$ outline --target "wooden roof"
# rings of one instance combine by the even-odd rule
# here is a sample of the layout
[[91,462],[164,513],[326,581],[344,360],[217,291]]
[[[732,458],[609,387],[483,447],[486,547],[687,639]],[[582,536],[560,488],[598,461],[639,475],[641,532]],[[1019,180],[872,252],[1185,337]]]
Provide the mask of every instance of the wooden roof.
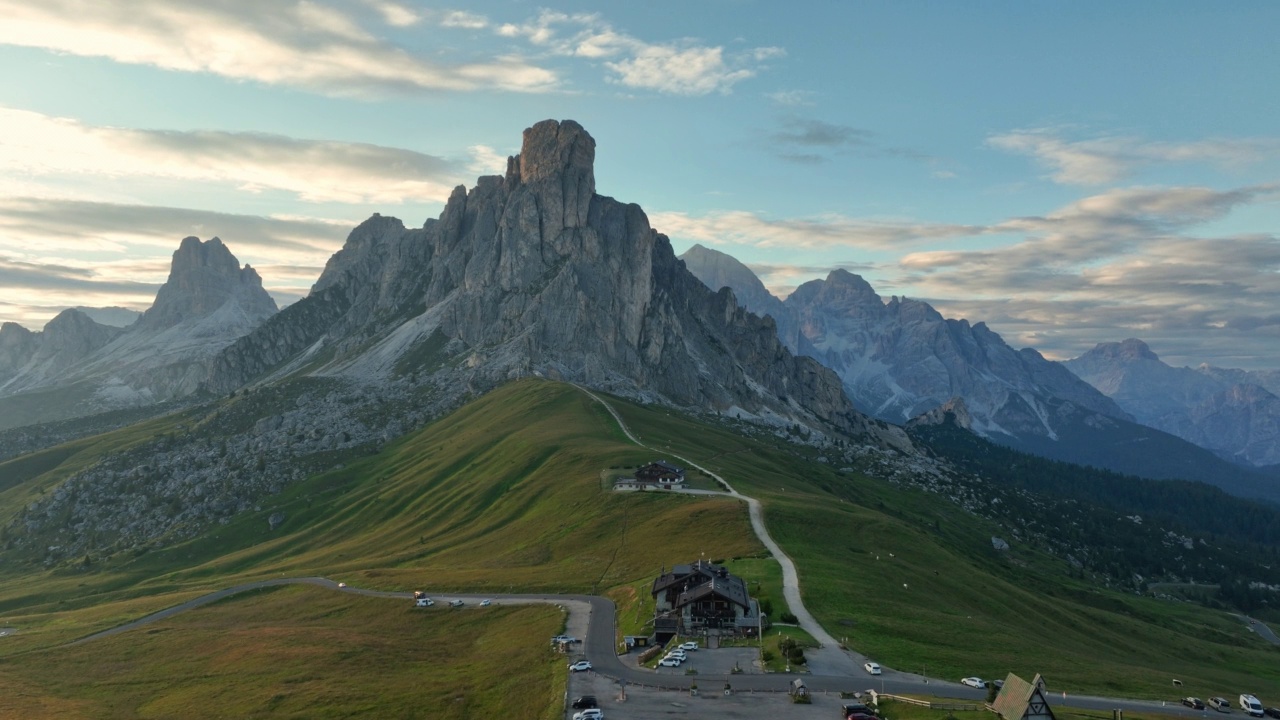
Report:
[[992,704],[993,709],[1004,720],[1023,720],[1027,718],[1055,718],[1042,689],[1044,684],[1042,677],[1039,673],[1030,683],[1011,673],[1007,677],[1001,690]]

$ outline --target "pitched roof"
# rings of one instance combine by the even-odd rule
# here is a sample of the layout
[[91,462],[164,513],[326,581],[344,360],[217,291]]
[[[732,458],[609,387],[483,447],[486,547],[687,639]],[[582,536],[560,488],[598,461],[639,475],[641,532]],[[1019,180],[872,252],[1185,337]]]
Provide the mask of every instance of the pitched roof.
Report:
[[1038,717],[1047,716],[1053,718],[1053,713],[1041,689],[1044,683],[1041,675],[1037,674],[1030,683],[1011,673],[1010,673],[992,705],[993,710],[1005,720],[1023,720],[1028,714],[1028,708],[1034,705],[1032,714]]
[[745,583],[742,579],[735,576],[727,574],[723,577],[713,577],[708,581],[688,589],[680,595],[674,604],[675,608],[680,608],[689,603],[711,596],[717,596],[736,604],[745,609],[750,609],[749,600]]

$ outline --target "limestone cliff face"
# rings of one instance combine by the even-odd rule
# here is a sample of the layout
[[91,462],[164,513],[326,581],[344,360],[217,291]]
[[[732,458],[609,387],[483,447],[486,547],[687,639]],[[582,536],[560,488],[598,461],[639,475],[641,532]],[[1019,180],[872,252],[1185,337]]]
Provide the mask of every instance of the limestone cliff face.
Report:
[[246,265],[242,269],[237,259],[217,236],[203,243],[197,237],[186,237],[174,253],[169,277],[159,290],[153,304],[138,321],[134,332],[160,331],[182,323],[210,318],[219,313],[230,316],[229,321],[243,320],[245,325],[255,325],[276,312],[275,302],[263,288],[261,279],[253,268]]
[[311,294],[220,355],[209,380],[212,388],[223,392],[273,373],[298,372],[375,379],[401,372],[436,371],[407,361],[432,338],[448,357],[447,368],[458,387],[481,391],[512,378],[538,374],[625,394],[725,413],[815,424],[847,432],[875,432],[904,445],[906,435],[870,422],[853,409],[834,374],[809,358],[796,358],[778,341],[775,324],[741,309],[730,291],[712,292],[687,271],[664,236],[654,231],[640,207],[595,194],[593,138],[574,121],[542,121],[525,131],[520,155],[510,158],[505,176],[482,177],[470,191],[456,187],[440,216],[419,229],[405,229],[398,220],[375,216],[354,229],[343,249],[331,259]]

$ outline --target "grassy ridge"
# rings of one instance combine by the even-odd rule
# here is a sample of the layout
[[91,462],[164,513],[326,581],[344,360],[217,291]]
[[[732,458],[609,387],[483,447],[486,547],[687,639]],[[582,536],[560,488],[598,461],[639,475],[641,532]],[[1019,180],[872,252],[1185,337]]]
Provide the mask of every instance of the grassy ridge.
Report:
[[[99,560],[87,570],[36,571],[0,562],[0,626],[19,627],[19,634],[0,641],[0,689],[28,699],[33,714],[98,717],[102,707],[137,707],[140,715],[170,716],[178,704],[157,709],[132,706],[130,683],[106,684],[99,692],[44,681],[42,674],[12,671],[31,662],[45,669],[75,666],[76,652],[59,644],[178,603],[201,592],[264,577],[319,574],[362,586],[396,590],[531,590],[602,593],[614,588],[642,588],[620,602],[620,613],[642,613],[649,583],[659,567],[706,555],[727,558],[759,555],[763,550],[750,531],[745,506],[733,500],[604,492],[598,482],[602,468],[651,461],[653,454],[628,443],[601,406],[567,385],[526,382],[508,385],[436,423],[342,469],[305,480],[226,525],[216,527],[191,541],[137,555],[129,553]],[[191,671],[180,680],[205,702],[241,682],[230,660],[225,674]],[[348,646],[350,683],[379,683],[384,670],[372,645]],[[109,665],[140,658],[115,639],[93,642],[90,655]],[[497,682],[511,674],[503,666],[476,661],[455,671],[476,683]],[[168,653],[184,664],[201,644],[149,646],[148,653]],[[106,438],[76,445],[67,462],[91,463],[93,448],[110,446]],[[60,464],[11,488],[16,492],[70,473]],[[527,717],[559,702],[525,695],[516,717]],[[555,628],[536,632],[536,642],[517,641],[542,652]],[[422,707],[453,707],[451,698],[423,695]],[[256,617],[260,598],[238,599],[246,618]],[[130,428],[116,439],[167,431],[162,423],[148,429]],[[472,640],[491,632],[478,613]],[[266,518],[283,511],[286,521],[272,532]],[[294,633],[287,616],[281,616],[279,633]],[[505,653],[509,648],[489,642],[485,653]],[[126,634],[128,638],[150,637],[145,630]],[[493,714],[471,707],[466,716]],[[243,655],[247,667],[256,667],[253,655]],[[333,657],[321,654],[314,662],[329,663]],[[369,611],[391,607],[380,600]],[[175,703],[197,701],[175,694]]]
[[140,629],[86,645],[62,648],[0,663],[0,717],[122,718],[153,717],[318,718],[364,716],[408,718],[555,717],[564,686],[563,660],[549,651],[546,638],[560,630],[562,613],[548,606],[418,610],[407,602],[347,595],[310,587],[291,587],[239,596]]
[[662,410],[612,401],[644,442],[670,450],[723,474],[738,490],[761,499],[771,534],[798,565],[806,606],[835,637],[847,636],[851,646],[894,668],[958,680],[962,676],[1002,677],[1010,670],[1026,677],[1042,671],[1055,687],[1081,692],[1172,698],[1171,677],[1185,681],[1184,694],[1233,696],[1246,687],[1265,696],[1280,696],[1280,650],[1260,640],[1229,615],[1195,606],[1100,590],[1072,579],[1065,563],[1017,543],[1010,554],[992,551],[990,538],[1002,530],[934,495],[902,488],[814,460],[818,452],[784,444],[766,435],[756,440]]

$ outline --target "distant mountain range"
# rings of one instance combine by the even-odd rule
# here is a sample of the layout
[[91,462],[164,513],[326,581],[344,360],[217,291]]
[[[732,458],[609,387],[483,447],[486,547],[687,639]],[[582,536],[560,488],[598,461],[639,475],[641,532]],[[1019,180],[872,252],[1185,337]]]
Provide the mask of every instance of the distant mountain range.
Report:
[[1217,484],[1235,493],[1254,496],[1271,494],[1277,484],[1271,474],[1258,474],[1224,461],[1214,449],[1165,427],[1142,422],[1145,415],[1058,363],[1046,359],[1033,349],[1015,350],[984,324],[944,318],[926,302],[895,297],[885,302],[863,278],[840,269],[831,272],[825,279],[806,282],[783,301],[772,295],[750,269],[730,256],[697,244],[681,256],[687,267],[710,287],[729,287],[747,310],[774,317],[780,339],[794,352],[813,357],[837,372],[848,395],[862,412],[899,425],[942,408],[951,409],[969,430],[994,441],[1049,458],[1095,466],[1146,477],[1195,479]]
[[1118,343],[1103,343],[1081,356],[1063,363],[1067,368],[1111,398],[1141,423],[1160,429],[1210,450],[1234,462],[1256,466],[1280,465],[1280,379],[1280,373],[1222,369],[1206,365],[1195,368],[1176,368],[1165,364],[1142,340],[1128,339]]

